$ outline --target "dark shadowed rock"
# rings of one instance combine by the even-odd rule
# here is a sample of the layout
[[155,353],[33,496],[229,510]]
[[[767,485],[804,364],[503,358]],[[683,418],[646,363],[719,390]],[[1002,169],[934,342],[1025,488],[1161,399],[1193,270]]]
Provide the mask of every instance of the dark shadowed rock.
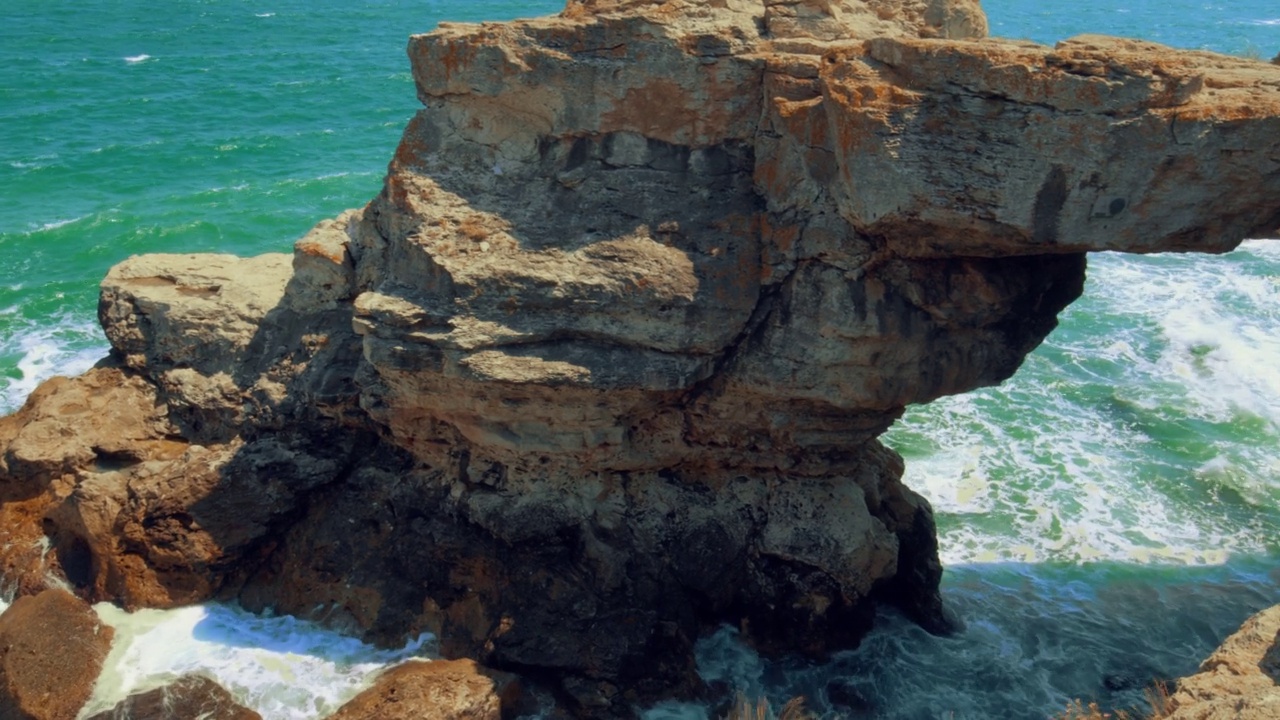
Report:
[[202,675],[186,675],[165,686],[148,691],[131,695],[110,710],[93,715],[87,720],[263,720],[261,715],[239,704],[229,692],[215,681]]
[[113,629],[101,623],[90,606],[63,590],[47,590],[37,595],[18,598],[0,617],[0,720],[73,720],[90,695],[111,645]]

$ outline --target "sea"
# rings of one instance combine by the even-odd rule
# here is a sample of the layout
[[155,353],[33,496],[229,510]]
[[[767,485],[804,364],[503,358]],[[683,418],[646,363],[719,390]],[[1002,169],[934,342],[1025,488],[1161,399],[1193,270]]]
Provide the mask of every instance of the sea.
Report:
[[[819,716],[898,719],[1049,718],[1075,697],[1111,708],[1143,706],[1143,689],[1155,681],[1185,675],[1251,613],[1280,601],[1280,242],[1257,238],[1226,255],[1093,255],[1084,297],[1062,314],[1061,324],[1012,379],[1000,386],[912,408],[884,439],[907,460],[906,482],[929,498],[937,512],[946,600],[966,627],[953,637],[931,637],[889,610],[863,644],[824,663],[761,660],[727,627],[699,643],[699,666],[705,678],[778,703],[799,694]],[[0,412],[15,411],[38,383],[53,375],[82,373],[108,348],[95,319],[97,283],[112,265],[138,252],[285,252],[312,224],[375,196],[398,136],[418,105],[404,52],[408,33],[431,30],[439,21],[500,20],[556,12],[560,2],[495,0],[6,0],[0,7]],[[209,604],[164,612],[97,608],[118,637],[88,712],[188,671],[206,671],[267,719],[320,718],[358,692],[381,666],[434,652],[428,635],[399,650],[381,650],[291,617],[254,616],[233,605]],[[1280,5],[1273,0],[1075,0],[986,0],[993,35],[1052,43],[1081,32],[1099,32],[1267,60],[1280,52]],[[644,709],[647,720],[699,720],[713,713],[705,706],[673,703]]]

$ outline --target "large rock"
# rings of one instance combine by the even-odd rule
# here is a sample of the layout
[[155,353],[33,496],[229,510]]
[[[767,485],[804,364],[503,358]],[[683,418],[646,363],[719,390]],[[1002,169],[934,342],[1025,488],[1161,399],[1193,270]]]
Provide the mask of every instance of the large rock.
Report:
[[1199,673],[1180,680],[1170,702],[1168,720],[1271,720],[1280,716],[1280,606],[1274,606],[1253,616],[1201,664]]
[[424,662],[409,661],[383,672],[370,687],[342,706],[329,720],[502,720],[517,717],[522,709],[526,711],[524,689],[515,676],[481,667],[468,660]]
[[89,605],[62,590],[47,590],[39,594],[18,598],[0,617],[0,720],[73,720],[90,695],[111,645],[113,629],[101,623]]
[[[989,39],[979,5],[971,0],[575,0],[557,17],[500,24],[450,24],[410,40],[409,55],[422,109],[408,125],[377,199],[311,230],[289,257],[150,256],[125,260],[104,279],[99,311],[114,357],[85,378],[53,382],[0,428],[4,529],[17,543],[0,556],[25,592],[39,590],[49,572],[67,577],[86,597],[162,607],[216,595],[342,624],[388,644],[432,630],[447,654],[547,677],[577,714],[625,716],[633,703],[700,692],[690,648],[703,629],[729,621],[762,650],[820,655],[858,643],[881,603],[896,605],[932,631],[947,629],[930,507],[901,482],[902,460],[875,440],[910,404],[1003,381],[1056,324],[1056,314],[1082,292],[1087,250],[1224,252],[1246,237],[1280,227],[1280,66],[1091,35],[1050,47]],[[99,417],[115,410],[125,431],[109,438]]]

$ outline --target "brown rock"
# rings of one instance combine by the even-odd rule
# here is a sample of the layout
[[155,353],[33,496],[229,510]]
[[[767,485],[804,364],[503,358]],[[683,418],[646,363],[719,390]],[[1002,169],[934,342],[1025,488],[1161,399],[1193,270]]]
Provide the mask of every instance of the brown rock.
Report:
[[1201,664],[1199,673],[1180,680],[1170,702],[1169,720],[1269,720],[1280,717],[1280,606],[1275,606],[1253,616]]
[[327,720],[498,720],[515,717],[524,707],[524,692],[520,680],[513,675],[484,668],[469,660],[424,662],[410,661],[387,670],[378,677],[373,686],[358,695],[333,714]]
[[111,644],[113,629],[101,623],[88,604],[61,590],[46,590],[38,595],[20,597],[0,617],[0,720],[72,720],[89,697]]
[[[1280,67],[1095,35],[1046,46],[985,38],[987,23],[973,0],[573,0],[558,17],[498,24],[450,24],[411,39],[408,52],[422,109],[406,128],[380,195],[365,207],[317,225],[287,257],[157,256],[128,259],[104,279],[99,312],[117,363],[78,380],[54,382],[0,430],[5,513],[18,549],[0,555],[31,589],[59,570],[89,597],[165,606],[217,595],[349,625],[387,643],[430,629],[450,655],[478,658],[491,667],[543,669],[582,716],[620,717],[635,703],[698,692],[691,645],[705,627],[732,622],[761,650],[819,655],[858,643],[880,603],[896,604],[931,631],[947,629],[929,504],[901,483],[902,460],[875,440],[910,404],[1003,381],[1082,291],[1087,250],[1225,252],[1246,236],[1280,229]],[[83,395],[117,398],[127,428],[115,446],[93,416],[113,408],[71,401]],[[124,393],[87,391],[115,372]]]
[[131,695],[110,710],[92,715],[88,720],[175,720],[184,719],[217,720],[263,720],[261,715],[239,704],[229,692],[215,681],[201,675],[184,675],[168,685],[148,691]]

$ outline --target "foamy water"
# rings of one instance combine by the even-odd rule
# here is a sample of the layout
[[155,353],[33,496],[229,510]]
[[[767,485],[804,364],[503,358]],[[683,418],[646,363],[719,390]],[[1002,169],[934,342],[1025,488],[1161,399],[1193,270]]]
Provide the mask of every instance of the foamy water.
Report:
[[433,637],[426,635],[400,649],[387,651],[294,617],[258,617],[234,606],[210,604],[168,611],[144,610],[128,614],[105,602],[94,607],[104,622],[115,629],[116,636],[91,700],[81,712],[81,718],[110,708],[130,694],[158,687],[194,670],[214,678],[244,705],[273,720],[307,720],[327,716],[368,686],[378,670],[411,658],[432,659]]
[[1274,453],[1280,442],[1280,307],[1280,252],[1273,241],[1252,241],[1230,256],[1092,256],[1086,296],[1064,314],[1063,324],[1007,383],[911,410],[886,439],[907,457],[906,482],[929,497],[939,515],[944,562],[1084,562],[1100,560],[1220,564],[1233,554],[1262,554],[1280,545],[1280,533],[1267,522],[1275,513],[1256,512],[1280,502],[1280,469]]
[[40,383],[55,375],[77,375],[83,373],[106,355],[107,343],[95,321],[85,317],[64,317],[61,322],[33,323],[18,316],[18,307],[0,309],[0,323],[9,324],[13,334],[8,337],[0,337],[0,356],[16,357],[15,374],[0,376],[0,414],[6,414],[17,409]]

